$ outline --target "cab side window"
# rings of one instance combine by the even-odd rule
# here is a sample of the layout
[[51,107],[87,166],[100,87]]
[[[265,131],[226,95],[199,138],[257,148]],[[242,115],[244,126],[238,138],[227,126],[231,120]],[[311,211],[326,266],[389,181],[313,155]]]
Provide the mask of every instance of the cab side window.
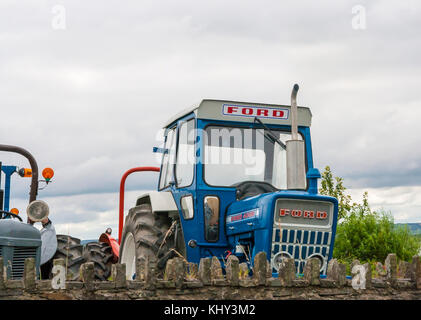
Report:
[[160,189],[167,187],[173,179],[173,171],[175,160],[175,155],[176,139],[175,128],[174,128],[167,132],[165,147],[166,151],[164,152],[162,164],[162,168],[160,184]]
[[181,123],[179,130],[178,149],[177,154],[176,175],[177,183],[177,187],[181,188],[190,186],[192,184],[194,176],[195,152],[195,145],[194,118],[185,122]]

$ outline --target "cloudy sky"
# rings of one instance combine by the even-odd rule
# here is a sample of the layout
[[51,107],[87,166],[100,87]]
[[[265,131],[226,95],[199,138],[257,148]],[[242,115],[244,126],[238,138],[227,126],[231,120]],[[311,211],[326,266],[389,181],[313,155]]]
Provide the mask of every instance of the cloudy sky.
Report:
[[[330,164],[334,175],[343,177],[353,199],[358,201],[364,191],[369,191],[369,204],[392,212],[396,222],[421,222],[421,169],[420,126],[421,40],[419,36],[421,5],[417,0],[390,1],[382,0],[358,1],[288,1],[208,0],[101,1],[57,0],[53,1],[1,0],[0,5],[0,100],[1,113],[0,143],[21,146],[32,152],[41,168],[52,166],[55,170],[55,181],[39,192],[39,198],[48,201],[57,231],[86,239],[95,238],[109,226],[117,231],[118,189],[121,175],[130,167],[157,164],[151,148],[159,144],[160,129],[169,117],[204,98],[210,98],[288,104],[292,85],[301,84],[297,103],[311,108],[313,114],[312,133],[315,165],[321,169]],[[156,188],[157,174],[135,174],[128,179],[127,209],[142,191]],[[11,205],[20,208],[23,216],[27,202],[30,182],[15,175],[13,179]],[[29,166],[21,157],[1,152],[1,161],[6,165]]]

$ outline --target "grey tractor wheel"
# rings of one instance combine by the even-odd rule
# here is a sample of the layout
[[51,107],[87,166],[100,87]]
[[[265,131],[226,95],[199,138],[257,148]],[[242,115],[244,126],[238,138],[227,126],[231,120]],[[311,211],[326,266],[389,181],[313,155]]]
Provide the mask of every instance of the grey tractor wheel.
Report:
[[[176,255],[174,249],[180,252],[174,244],[175,229],[170,218],[164,214],[153,214],[150,204],[141,204],[141,205],[131,208],[125,220],[124,228],[123,228],[119,262],[126,264],[126,275],[127,279],[133,279],[138,278],[136,274],[136,270],[140,270],[139,267],[144,266],[147,259],[154,259],[158,264],[158,275],[162,275],[166,265],[166,261]],[[172,231],[168,232],[170,228]]]
[[86,261],[83,257],[83,247],[80,243],[80,239],[76,238],[66,235],[57,235],[57,250],[53,258],[53,259],[57,259],[61,258],[65,260],[65,264],[67,267],[67,280],[75,281],[79,280],[79,274],[80,266]]
[[111,273],[111,269],[113,257],[112,249],[110,245],[106,243],[102,242],[90,242],[85,245],[83,251],[83,255],[87,263],[88,262],[94,262],[94,268],[95,278],[98,280],[106,280],[110,277]]

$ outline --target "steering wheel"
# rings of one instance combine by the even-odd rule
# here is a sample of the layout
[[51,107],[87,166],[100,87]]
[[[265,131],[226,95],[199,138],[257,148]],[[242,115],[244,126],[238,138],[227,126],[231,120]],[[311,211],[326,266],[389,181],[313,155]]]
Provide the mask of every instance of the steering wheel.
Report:
[[22,218],[18,215],[8,211],[0,210],[1,217],[0,218],[0,219],[4,219],[9,216],[15,218],[19,219],[22,223],[23,222]]
[[233,185],[232,186],[232,187],[236,187],[236,192],[237,200],[241,200],[247,197],[253,196],[265,193],[275,192],[279,190],[277,189],[269,183],[261,181],[245,181],[243,182],[237,183]]

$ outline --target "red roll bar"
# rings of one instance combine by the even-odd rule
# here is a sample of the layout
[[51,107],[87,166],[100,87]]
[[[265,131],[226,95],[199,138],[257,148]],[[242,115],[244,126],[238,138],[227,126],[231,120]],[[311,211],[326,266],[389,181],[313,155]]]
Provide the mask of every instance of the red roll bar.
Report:
[[131,169],[130,169],[124,173],[121,179],[120,188],[119,210],[119,228],[118,239],[118,243],[121,244],[122,232],[124,220],[124,199],[125,183],[126,179],[131,173],[138,172],[146,171],[159,172],[161,168],[157,167],[136,167]]

